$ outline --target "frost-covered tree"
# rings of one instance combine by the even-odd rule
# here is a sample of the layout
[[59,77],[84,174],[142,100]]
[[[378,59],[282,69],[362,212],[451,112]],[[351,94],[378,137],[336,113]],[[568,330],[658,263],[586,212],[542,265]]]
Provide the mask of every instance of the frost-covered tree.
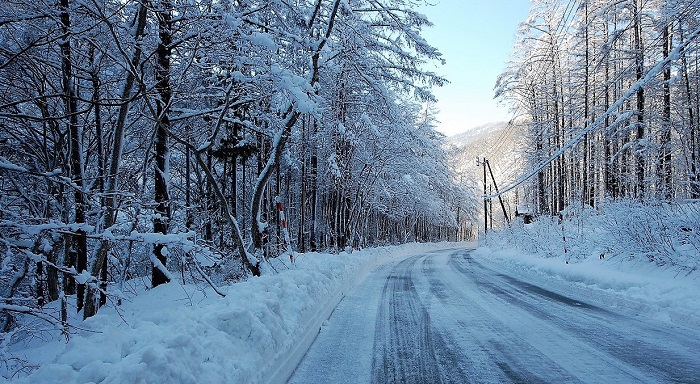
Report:
[[[429,23],[408,0],[353,1],[123,1],[57,2],[10,0],[0,4],[0,185],[0,233],[3,330],[11,328],[16,314],[34,314],[48,321],[66,319],[66,311],[74,305],[87,318],[150,270],[153,287],[166,281],[224,283],[261,273],[263,259],[282,253],[275,245],[281,237],[275,201],[285,204],[298,249],[336,249],[374,245],[394,241],[443,239],[457,225],[451,210],[459,193],[445,164],[440,138],[422,115],[419,104],[431,98],[429,89],[445,80],[421,68],[428,61],[440,61],[440,54],[419,36]],[[47,313],[41,306],[64,297],[62,314]]]
[[524,23],[513,61],[498,83],[498,95],[511,101],[530,125],[529,162],[531,171],[523,177],[537,193],[536,203],[541,213],[557,213],[574,202],[595,207],[606,199],[632,198],[641,201],[657,199],[670,200],[696,196],[697,145],[694,137],[697,101],[692,90],[694,78],[690,57],[697,57],[698,5],[691,1],[570,1],[544,0],[535,2],[529,20]]

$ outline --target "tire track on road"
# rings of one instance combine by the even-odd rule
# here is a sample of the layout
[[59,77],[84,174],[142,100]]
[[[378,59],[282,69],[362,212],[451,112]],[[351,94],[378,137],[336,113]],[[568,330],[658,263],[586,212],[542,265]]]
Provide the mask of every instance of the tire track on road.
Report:
[[417,256],[405,260],[397,264],[388,277],[383,289],[375,335],[373,383],[465,383],[470,382],[464,373],[459,369],[461,356],[450,348],[451,342],[445,339],[446,335],[442,335],[436,332],[431,325],[430,314],[427,308],[420,299],[413,276],[413,270],[419,260],[427,256]]

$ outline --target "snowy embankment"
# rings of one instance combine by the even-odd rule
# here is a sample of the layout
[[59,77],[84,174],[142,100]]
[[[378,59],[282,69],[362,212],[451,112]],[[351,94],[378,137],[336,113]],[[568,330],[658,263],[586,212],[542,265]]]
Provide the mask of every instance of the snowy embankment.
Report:
[[168,284],[142,292],[117,308],[104,308],[93,318],[72,324],[81,329],[72,335],[68,343],[58,337],[51,341],[31,339],[10,348],[14,357],[25,360],[28,366],[40,366],[28,376],[22,372],[14,376],[15,381],[32,383],[284,383],[314,339],[323,321],[327,319],[344,294],[372,268],[384,262],[425,251],[450,246],[445,244],[410,244],[402,246],[370,249],[347,254],[333,255],[312,253],[300,255],[294,268],[220,288],[227,294],[223,299],[208,288]]
[[490,233],[476,253],[480,260],[496,262],[524,279],[543,286],[550,286],[554,290],[609,306],[631,309],[641,316],[653,317],[679,324],[700,328],[700,202],[656,203],[641,204],[635,201],[610,202],[593,209],[575,204],[563,211],[560,217],[539,216],[533,223],[525,225],[522,220],[516,220],[509,229]]
[[700,272],[681,273],[673,266],[659,266],[642,259],[631,259],[607,255],[606,259],[589,258],[566,264],[565,259],[556,257],[546,257],[511,248],[480,246],[473,254],[481,262],[501,270],[505,270],[523,280],[586,301],[636,312],[638,316],[651,317],[667,322],[700,329]]

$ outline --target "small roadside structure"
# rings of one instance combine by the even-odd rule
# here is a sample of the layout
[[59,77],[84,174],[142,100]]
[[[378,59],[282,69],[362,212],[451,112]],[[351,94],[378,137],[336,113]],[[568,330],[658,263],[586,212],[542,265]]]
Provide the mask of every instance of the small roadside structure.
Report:
[[516,204],[516,208],[515,215],[517,217],[522,217],[523,219],[524,224],[528,224],[532,223],[534,216],[533,210],[531,209],[529,205],[521,204],[517,205]]

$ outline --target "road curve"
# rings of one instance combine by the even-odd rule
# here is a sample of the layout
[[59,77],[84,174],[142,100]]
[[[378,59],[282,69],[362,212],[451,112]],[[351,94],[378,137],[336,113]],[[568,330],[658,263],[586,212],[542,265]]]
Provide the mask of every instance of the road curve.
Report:
[[593,297],[583,299],[570,297],[518,279],[504,271],[492,269],[471,258],[469,251],[452,249],[423,254],[385,265],[371,274],[342,300],[288,383],[639,383],[700,383],[700,337],[697,331],[637,316],[619,309],[606,308]]

